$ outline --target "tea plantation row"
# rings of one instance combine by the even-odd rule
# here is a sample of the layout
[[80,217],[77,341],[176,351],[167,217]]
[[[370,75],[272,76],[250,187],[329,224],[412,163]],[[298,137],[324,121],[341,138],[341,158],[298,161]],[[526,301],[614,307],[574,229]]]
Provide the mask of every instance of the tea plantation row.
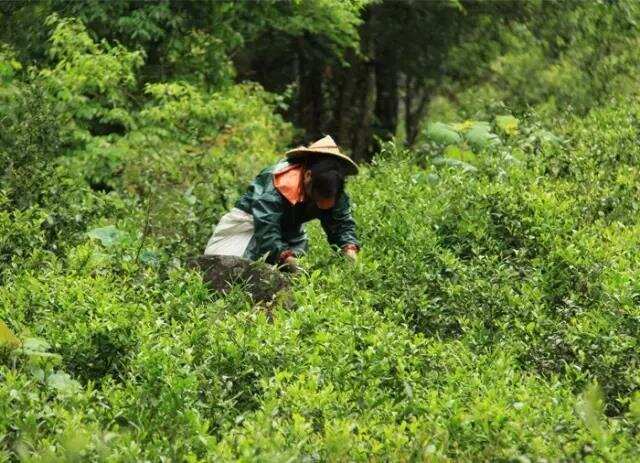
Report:
[[[522,461],[556,460],[633,461],[636,454],[640,407],[638,396],[638,272],[640,229],[637,219],[638,149],[630,121],[638,120],[637,104],[595,110],[587,118],[565,121],[561,142],[542,142],[526,127],[475,157],[472,170],[431,161],[437,145],[425,157],[387,144],[374,163],[349,185],[364,249],[357,264],[350,266],[326,247],[318,227],[311,227],[313,247],[304,264],[309,273],[296,277],[292,308],[272,306],[273,321],[238,287],[227,297],[208,293],[197,273],[187,269],[185,256],[200,250],[195,244],[177,257],[170,252],[177,246],[150,235],[139,250],[145,211],[115,220],[113,229],[99,229],[59,254],[41,251],[15,261],[0,290],[0,316],[22,338],[32,338],[19,350],[5,349],[0,368],[0,431],[3,462],[20,457],[30,461],[234,460],[283,461],[420,460],[489,460]],[[9,226],[27,226],[35,220],[26,213]]]

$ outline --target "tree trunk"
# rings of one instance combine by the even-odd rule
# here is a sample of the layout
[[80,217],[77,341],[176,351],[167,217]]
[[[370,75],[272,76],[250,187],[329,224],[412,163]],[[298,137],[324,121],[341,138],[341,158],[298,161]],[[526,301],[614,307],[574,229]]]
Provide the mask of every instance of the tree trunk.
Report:
[[347,61],[352,65],[343,69],[340,96],[336,118],[337,124],[337,141],[340,145],[353,147],[353,140],[351,136],[353,126],[352,122],[354,101],[354,95],[356,86],[357,74],[355,53],[351,50],[348,50],[346,56]]
[[300,68],[299,69],[299,84],[298,117],[300,124],[305,131],[309,139],[317,139],[322,135],[323,127],[322,128],[323,97],[322,88],[323,70],[320,64],[307,53],[307,41],[304,39],[300,39],[298,52]]
[[405,144],[412,147],[415,143],[419,134],[420,124],[423,118],[429,98],[430,92],[419,80],[411,76],[406,76],[405,81],[404,107],[405,115],[405,129],[406,137]]
[[390,53],[386,53],[385,56],[377,57],[376,62],[376,73],[377,95],[375,113],[375,117],[377,124],[374,128],[377,135],[385,140],[389,140],[395,135],[398,122],[399,99],[398,84],[398,73],[396,63],[396,58]]
[[355,160],[369,160],[369,153],[372,143],[372,124],[374,120],[374,116],[376,104],[376,83],[375,52],[373,36],[373,24],[375,20],[375,8],[373,8],[364,25],[361,42],[364,59],[362,65],[364,76],[360,109],[360,115],[356,129],[352,155]]
[[376,78],[375,69],[372,62],[364,62],[365,72],[365,79],[363,89],[363,97],[361,107],[361,113],[356,132],[353,151],[353,157],[357,160],[369,160],[369,152],[372,140],[372,124],[374,119],[374,115],[376,99]]
[[413,98],[413,94],[412,77],[405,75],[404,82],[404,107],[405,129],[405,144],[409,146],[411,145],[409,140],[413,138],[412,130],[415,125],[413,119],[413,113],[411,109]]

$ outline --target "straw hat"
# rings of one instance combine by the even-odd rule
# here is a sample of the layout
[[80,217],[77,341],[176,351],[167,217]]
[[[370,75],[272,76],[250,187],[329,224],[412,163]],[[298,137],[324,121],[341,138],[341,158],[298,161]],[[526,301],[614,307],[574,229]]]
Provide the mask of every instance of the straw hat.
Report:
[[341,159],[344,163],[347,170],[347,175],[354,175],[358,173],[358,168],[354,161],[341,152],[331,136],[328,135],[323,138],[311,144],[307,147],[301,146],[293,149],[286,152],[287,158],[291,160],[296,160],[308,158],[314,155],[329,155]]

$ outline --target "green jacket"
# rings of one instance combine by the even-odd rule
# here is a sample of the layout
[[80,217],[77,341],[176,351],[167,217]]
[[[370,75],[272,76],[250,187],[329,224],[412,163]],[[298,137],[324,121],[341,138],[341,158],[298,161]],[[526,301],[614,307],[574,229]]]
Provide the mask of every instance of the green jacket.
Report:
[[359,246],[355,232],[355,223],[351,214],[349,198],[346,193],[342,194],[332,209],[322,210],[312,203],[302,202],[294,205],[274,186],[274,174],[290,165],[288,161],[284,160],[263,170],[253,181],[246,192],[236,203],[236,207],[252,215],[254,222],[254,235],[243,256],[254,261],[266,255],[268,262],[276,262],[283,251],[291,250],[296,255],[304,254],[308,246],[308,240],[303,224],[314,219],[319,219],[328,239],[329,244],[341,248],[350,244]]

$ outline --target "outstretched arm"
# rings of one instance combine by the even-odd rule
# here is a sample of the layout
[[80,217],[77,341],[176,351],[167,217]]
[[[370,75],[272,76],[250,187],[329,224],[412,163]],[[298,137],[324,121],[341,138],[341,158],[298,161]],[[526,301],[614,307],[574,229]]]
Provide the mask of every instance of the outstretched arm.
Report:
[[350,202],[346,193],[343,193],[334,207],[329,211],[321,216],[321,224],[327,236],[327,239],[330,245],[338,247],[348,256],[354,258],[361,247],[356,237],[355,224],[351,212]]

